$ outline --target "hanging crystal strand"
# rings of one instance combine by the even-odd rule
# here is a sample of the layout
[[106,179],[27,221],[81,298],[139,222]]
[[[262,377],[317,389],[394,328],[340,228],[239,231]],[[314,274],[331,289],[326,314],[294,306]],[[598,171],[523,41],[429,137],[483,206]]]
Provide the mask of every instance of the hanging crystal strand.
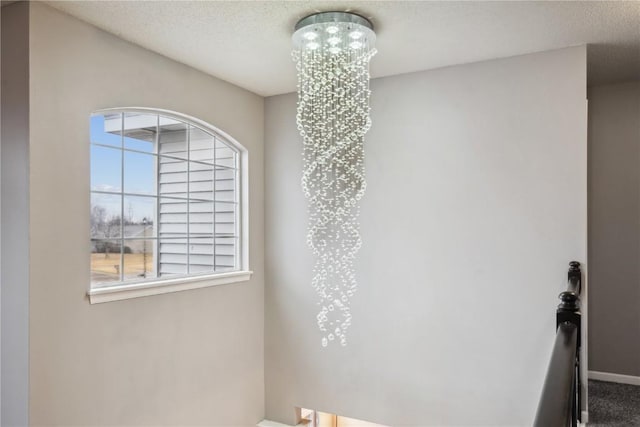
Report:
[[303,143],[303,165],[302,188],[308,201],[309,227],[307,242],[316,258],[313,274],[312,284],[319,297],[318,327],[323,334],[322,345],[327,346],[332,340],[347,345],[346,333],[351,324],[350,303],[357,287],[354,269],[355,256],[361,246],[358,218],[359,214],[358,203],[365,191],[364,164],[364,136],[370,126],[369,107],[369,61],[375,53],[373,46],[375,35],[370,28],[348,22],[329,21],[303,27],[294,34],[294,41],[297,45],[293,53],[298,75],[298,103],[296,121]]

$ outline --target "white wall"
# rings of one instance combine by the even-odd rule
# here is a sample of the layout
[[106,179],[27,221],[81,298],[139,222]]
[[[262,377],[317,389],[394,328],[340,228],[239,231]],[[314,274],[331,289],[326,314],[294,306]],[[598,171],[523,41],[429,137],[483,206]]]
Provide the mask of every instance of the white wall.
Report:
[[29,77],[28,73],[29,61],[28,53],[29,33],[29,4],[20,2],[2,7],[2,126],[1,202],[2,206],[1,245],[2,258],[1,287],[1,353],[0,386],[2,391],[0,424],[5,427],[26,425],[28,421],[29,373],[28,359],[29,333],[29,225],[28,221],[29,203],[28,191],[29,157]]
[[[32,425],[178,425],[253,426],[264,416],[263,161],[263,98],[126,42],[37,2],[31,4],[30,55],[31,60],[30,225],[31,238],[30,351],[30,413]],[[89,115],[97,109],[124,106],[154,107],[181,112],[210,123],[234,137],[248,149],[250,166],[250,267],[255,273],[249,282],[108,303],[91,306],[86,297],[89,280]]]
[[640,81],[589,88],[589,262],[590,266],[589,331],[589,370],[635,376],[640,376],[640,223]]
[[347,347],[320,348],[320,335],[316,328],[316,297],[310,283],[313,259],[306,245],[306,205],[300,187],[302,147],[295,123],[296,94],[272,97],[266,100],[266,255],[267,269],[266,310],[266,418],[293,424],[295,405],[390,425],[531,425],[554,341],[555,311],[558,293],[566,288],[567,263],[572,260],[586,261],[586,53],[584,46],[380,79],[372,81],[372,128],[366,138],[367,193],[362,203],[362,247],[356,269],[360,286],[353,300],[353,321]]

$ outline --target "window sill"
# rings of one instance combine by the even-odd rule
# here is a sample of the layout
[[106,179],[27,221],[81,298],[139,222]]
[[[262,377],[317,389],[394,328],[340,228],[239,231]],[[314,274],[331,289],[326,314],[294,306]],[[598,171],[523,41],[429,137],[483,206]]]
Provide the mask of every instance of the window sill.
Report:
[[88,293],[89,299],[91,304],[95,304],[161,294],[221,285],[250,280],[253,271],[234,271],[234,272],[211,274],[153,281],[140,283],[126,284],[100,288],[91,289]]

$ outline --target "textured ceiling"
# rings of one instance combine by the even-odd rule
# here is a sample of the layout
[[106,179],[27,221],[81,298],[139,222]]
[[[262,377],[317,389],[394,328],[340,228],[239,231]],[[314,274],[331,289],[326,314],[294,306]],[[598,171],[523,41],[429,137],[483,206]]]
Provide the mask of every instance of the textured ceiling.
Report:
[[372,77],[379,77],[589,43],[588,71],[590,85],[640,79],[640,2],[458,2],[382,1],[132,1],[48,1],[50,5],[117,35],[124,39],[265,96],[295,91],[295,69],[290,56],[292,28],[298,19],[316,11],[335,10],[352,10],[370,18],[376,27],[378,55],[372,61]]

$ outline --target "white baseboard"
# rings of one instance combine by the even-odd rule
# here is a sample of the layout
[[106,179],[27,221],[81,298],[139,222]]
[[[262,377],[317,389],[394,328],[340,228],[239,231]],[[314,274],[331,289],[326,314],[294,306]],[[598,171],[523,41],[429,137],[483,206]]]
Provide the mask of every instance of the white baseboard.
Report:
[[588,371],[588,378],[590,379],[602,381],[612,382],[625,384],[638,385],[640,386],[640,377],[627,375],[618,374],[602,372],[594,371]]

